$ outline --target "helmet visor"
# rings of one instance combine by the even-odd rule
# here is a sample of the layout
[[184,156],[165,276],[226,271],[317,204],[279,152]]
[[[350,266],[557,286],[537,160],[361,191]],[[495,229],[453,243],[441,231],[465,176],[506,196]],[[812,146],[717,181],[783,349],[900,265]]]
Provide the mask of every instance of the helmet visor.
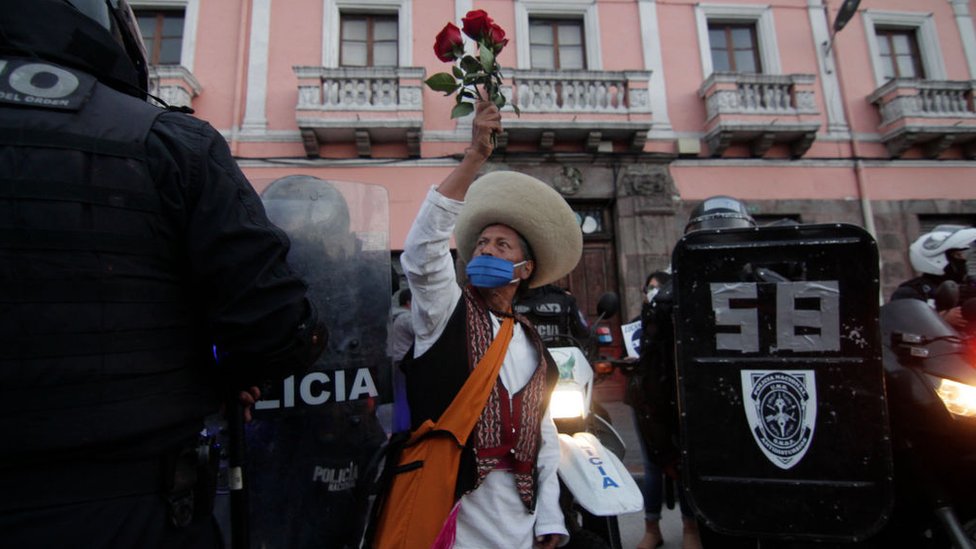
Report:
[[686,227],[685,233],[698,230],[719,229],[744,228],[754,227],[755,223],[749,218],[737,213],[727,212],[729,213],[715,213],[699,217],[691,220]]

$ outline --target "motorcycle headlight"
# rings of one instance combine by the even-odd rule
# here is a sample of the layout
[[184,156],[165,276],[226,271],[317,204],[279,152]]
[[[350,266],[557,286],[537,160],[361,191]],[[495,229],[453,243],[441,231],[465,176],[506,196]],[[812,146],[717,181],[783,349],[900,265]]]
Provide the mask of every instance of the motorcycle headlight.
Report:
[[976,387],[951,380],[933,376],[929,376],[934,385],[936,392],[943,402],[947,410],[953,415],[970,418],[976,418]]
[[583,389],[578,385],[573,383],[571,384],[558,384],[551,395],[550,404],[550,413],[553,419],[579,418],[584,416],[584,404]]

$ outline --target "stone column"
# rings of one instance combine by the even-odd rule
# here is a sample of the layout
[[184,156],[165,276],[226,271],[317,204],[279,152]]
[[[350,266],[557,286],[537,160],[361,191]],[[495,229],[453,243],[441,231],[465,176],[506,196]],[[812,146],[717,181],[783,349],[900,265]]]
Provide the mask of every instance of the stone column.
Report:
[[617,225],[616,246],[621,284],[623,290],[621,310],[623,319],[628,320],[639,314],[642,301],[641,292],[643,283],[649,273],[669,268],[671,251],[682,232],[683,219],[676,219],[682,207],[666,162],[629,165],[622,167],[616,188]]

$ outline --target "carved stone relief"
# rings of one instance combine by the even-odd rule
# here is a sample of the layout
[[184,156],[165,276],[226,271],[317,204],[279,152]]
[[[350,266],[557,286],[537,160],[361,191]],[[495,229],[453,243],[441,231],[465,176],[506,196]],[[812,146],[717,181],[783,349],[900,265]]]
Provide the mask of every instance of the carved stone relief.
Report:
[[635,195],[651,197],[656,202],[660,200],[670,203],[673,192],[673,181],[666,166],[642,165],[627,168],[622,176],[622,184]]
[[583,177],[581,171],[577,168],[573,166],[563,166],[560,174],[556,175],[553,180],[553,187],[561,194],[567,196],[575,195],[579,191],[583,184]]

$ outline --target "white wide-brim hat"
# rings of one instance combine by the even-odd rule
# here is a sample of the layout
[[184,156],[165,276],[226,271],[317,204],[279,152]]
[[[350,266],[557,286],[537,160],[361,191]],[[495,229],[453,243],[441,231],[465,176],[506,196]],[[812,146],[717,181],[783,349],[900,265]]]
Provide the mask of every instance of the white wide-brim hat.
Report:
[[464,263],[470,261],[476,241],[483,229],[490,225],[501,224],[512,228],[527,241],[534,255],[535,268],[528,285],[533,288],[551,283],[570,273],[579,262],[582,252],[582,232],[576,215],[558,192],[544,182],[525,174],[509,171],[496,171],[483,176],[473,183],[466,194],[465,202],[457,220],[455,235],[459,256]]

